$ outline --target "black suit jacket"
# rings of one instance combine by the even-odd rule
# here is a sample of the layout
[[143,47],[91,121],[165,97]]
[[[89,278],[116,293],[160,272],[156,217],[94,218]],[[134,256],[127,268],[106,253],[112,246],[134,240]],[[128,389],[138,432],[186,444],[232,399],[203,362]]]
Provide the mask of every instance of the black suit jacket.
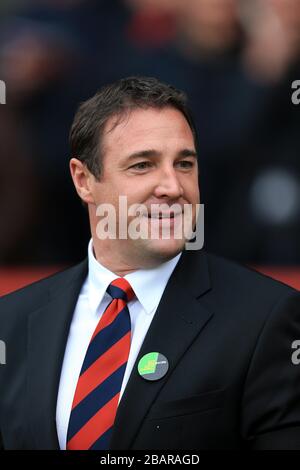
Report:
[[[300,308],[299,295],[295,290],[249,270],[201,251],[188,251],[183,254],[170,279],[144,341],[118,409],[110,449],[300,449],[300,367],[292,363],[292,342],[300,337]],[[87,260],[80,264],[0,299],[0,339],[6,342],[7,352],[6,365],[0,365],[0,426],[3,448],[8,449],[58,449],[55,418],[57,395],[63,358],[71,320],[80,290],[87,275]],[[137,363],[145,353],[158,351],[168,357],[169,369],[166,375],[158,381],[148,382],[138,375]]]

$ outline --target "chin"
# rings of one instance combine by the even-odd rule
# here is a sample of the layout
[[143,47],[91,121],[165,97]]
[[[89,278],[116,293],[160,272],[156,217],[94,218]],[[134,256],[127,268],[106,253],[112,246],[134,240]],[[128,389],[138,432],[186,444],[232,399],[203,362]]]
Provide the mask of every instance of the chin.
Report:
[[147,246],[147,252],[155,258],[159,260],[167,260],[173,258],[183,250],[185,245],[185,240],[171,239],[167,240],[154,240],[151,244]]

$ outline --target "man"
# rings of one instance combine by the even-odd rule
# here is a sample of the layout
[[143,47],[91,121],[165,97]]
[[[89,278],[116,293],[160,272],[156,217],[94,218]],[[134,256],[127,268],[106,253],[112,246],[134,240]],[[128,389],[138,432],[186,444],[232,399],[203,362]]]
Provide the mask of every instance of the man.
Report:
[[[176,229],[183,227],[185,207],[191,207],[191,227],[196,228],[199,199],[196,133],[182,93],[154,79],[131,77],[106,87],[80,106],[71,129],[72,156],[70,168],[76,190],[88,210],[92,237],[88,250],[88,259],[76,266],[0,299],[0,331],[7,350],[7,364],[0,366],[0,425],[3,448],[9,449],[300,449],[300,372],[292,359],[294,341],[300,338],[300,306],[298,293],[289,287],[200,250],[186,249],[188,236],[176,237]],[[119,212],[121,196],[125,197],[129,207],[139,209],[134,212]],[[104,231],[105,213],[116,208],[116,216]],[[126,236],[118,235],[126,214]],[[139,222],[139,237],[133,229],[132,222]]]

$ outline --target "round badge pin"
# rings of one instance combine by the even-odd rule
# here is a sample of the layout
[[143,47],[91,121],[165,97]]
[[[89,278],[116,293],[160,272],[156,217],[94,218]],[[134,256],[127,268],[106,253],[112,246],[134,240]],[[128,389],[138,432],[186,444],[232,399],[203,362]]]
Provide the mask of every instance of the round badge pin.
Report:
[[165,376],[169,368],[169,364],[167,358],[162,354],[158,352],[150,352],[141,358],[138,364],[138,371],[141,377],[146,380],[153,381],[158,380],[164,376]]

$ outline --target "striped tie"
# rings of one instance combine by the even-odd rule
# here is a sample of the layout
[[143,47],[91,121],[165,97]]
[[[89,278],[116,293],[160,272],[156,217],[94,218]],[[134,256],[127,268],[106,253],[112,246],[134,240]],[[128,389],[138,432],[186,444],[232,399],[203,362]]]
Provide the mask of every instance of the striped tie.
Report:
[[131,333],[131,323],[127,303],[133,299],[135,295],[128,281],[123,278],[118,278],[109,285],[107,291],[113,299],[103,314],[92,336],[83,364],[78,381],[73,401],[67,435],[67,450],[104,450],[108,449],[117,410],[121,387],[130,349]]

